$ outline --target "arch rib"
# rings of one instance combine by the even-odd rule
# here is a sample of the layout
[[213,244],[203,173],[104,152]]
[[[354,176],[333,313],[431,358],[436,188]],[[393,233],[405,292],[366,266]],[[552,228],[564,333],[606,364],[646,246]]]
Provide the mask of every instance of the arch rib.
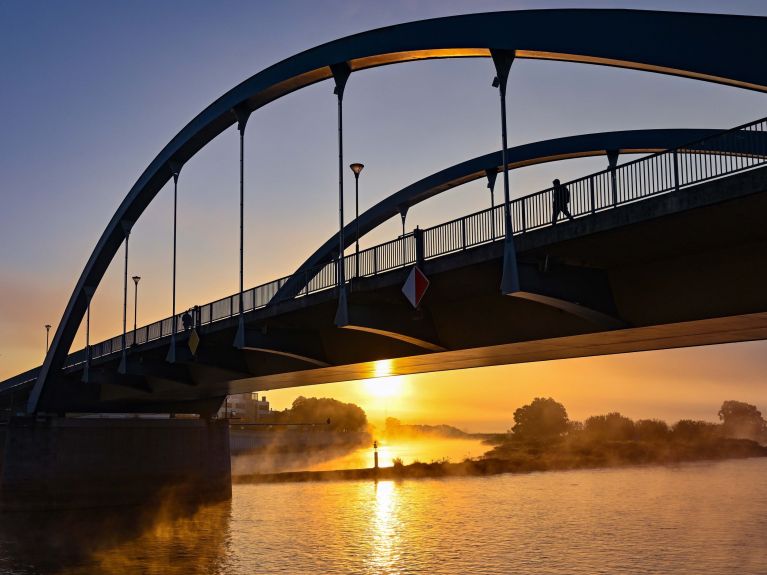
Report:
[[[662,151],[685,143],[714,135],[721,131],[710,129],[649,129],[587,134],[553,139],[514,147],[507,150],[509,170],[554,161],[603,155],[608,155],[613,151],[624,153],[650,153]],[[391,218],[426,200],[456,187],[484,177],[492,177],[502,170],[502,155],[500,151],[473,158],[432,174],[394,193],[360,215],[359,219],[346,224],[344,231],[344,247],[348,248],[359,238],[368,233]],[[296,296],[313,277],[309,274],[300,273],[315,268],[332,260],[338,248],[338,233],[324,243],[297,269],[279,290],[272,301],[276,303]]]

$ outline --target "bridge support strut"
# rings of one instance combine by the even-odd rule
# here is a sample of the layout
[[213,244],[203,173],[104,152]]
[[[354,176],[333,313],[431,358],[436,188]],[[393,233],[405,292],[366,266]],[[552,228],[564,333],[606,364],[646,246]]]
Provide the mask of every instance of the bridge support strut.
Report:
[[240,349],[244,346],[245,336],[244,313],[244,138],[246,125],[251,112],[241,107],[237,107],[232,110],[238,122],[237,127],[239,133],[240,151],[240,227],[239,250],[239,310],[238,327],[234,341],[234,347]]
[[339,296],[338,305],[334,323],[338,326],[342,326],[348,323],[348,308],[345,277],[344,244],[344,210],[343,177],[344,173],[343,162],[343,96],[346,83],[351,73],[351,69],[347,62],[341,62],[330,66],[335,82],[334,93],[337,97],[338,117],[338,150],[339,192],[339,246],[337,264],[337,272]]
[[132,226],[132,222],[123,221],[122,224],[125,236],[124,280],[123,285],[123,293],[124,297],[123,306],[123,327],[121,339],[121,360],[117,370],[121,374],[125,374],[127,369],[127,341],[126,337],[127,327],[127,308],[128,278],[129,244],[129,238]]
[[493,86],[499,88],[501,111],[502,153],[504,193],[504,244],[503,267],[501,286],[502,293],[509,294],[519,291],[519,276],[517,267],[516,252],[513,237],[513,229],[510,208],[509,177],[508,173],[509,169],[507,158],[507,137],[506,90],[508,78],[511,66],[515,58],[515,52],[511,50],[491,50],[491,56],[495,65],[497,75],[494,79]]
[[173,209],[173,243],[172,266],[172,329],[170,347],[166,359],[167,362],[172,363],[176,362],[176,337],[177,327],[176,304],[176,287],[177,253],[177,196],[178,180],[181,166],[171,161],[170,166],[172,173],[174,184]]

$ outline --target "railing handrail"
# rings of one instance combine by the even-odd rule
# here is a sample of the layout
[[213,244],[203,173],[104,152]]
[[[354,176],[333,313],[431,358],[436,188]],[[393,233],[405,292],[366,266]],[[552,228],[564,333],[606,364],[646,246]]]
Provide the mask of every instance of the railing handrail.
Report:
[[[702,144],[727,137],[761,124],[763,128],[752,133],[759,134],[767,133],[767,116],[709,136],[703,137],[673,148],[657,152],[565,182],[564,186],[580,191],[582,182],[590,181],[591,207],[589,212],[579,212],[573,217],[579,217],[641,199],[756,167],[767,161],[767,146],[760,154],[746,153],[741,150],[709,149],[700,149]],[[456,250],[496,241],[502,237],[504,232],[502,220],[497,226],[494,219],[505,207],[501,204],[488,208],[420,230],[425,238],[461,222],[462,237],[460,241],[451,245],[461,245],[461,248],[448,247],[426,258],[438,257]],[[305,287],[298,292],[297,297],[336,287],[337,281],[335,271],[339,261],[337,257],[330,261],[254,287],[243,292],[243,297],[253,301],[246,306],[246,311],[263,308],[269,303],[276,292],[285,282],[296,275],[304,275]],[[620,199],[615,177],[620,172],[629,173],[643,163],[651,169],[656,162],[665,156],[673,156],[675,185],[665,187],[639,195],[634,194],[627,199]],[[679,181],[677,157],[681,153],[731,157],[762,158],[761,162],[734,169],[727,169],[710,174],[706,167],[706,176],[699,177],[696,165],[694,170],[687,166],[688,170],[697,173],[694,178],[683,182]],[[198,307],[201,315],[193,319],[203,325],[234,316],[240,309],[233,304],[241,296],[239,292]],[[377,268],[375,255],[415,236],[412,231],[393,239],[360,251],[358,257],[362,260],[372,254],[374,263],[372,275],[376,275],[408,264],[407,246],[403,245],[401,262]],[[525,227],[528,203],[535,208],[534,202],[553,191],[553,186],[509,201],[509,208],[513,216],[519,212],[523,225],[523,230],[514,229],[514,233],[522,233],[545,226],[546,222]],[[163,332],[163,325],[181,321],[184,312],[140,327],[126,333],[126,339],[132,343],[136,340],[139,333],[144,334],[140,343],[161,339],[171,334]],[[90,351],[105,352],[91,355],[93,359],[121,351],[121,334],[90,346]],[[612,201],[605,201],[599,208],[595,204],[593,183],[608,176],[612,178],[611,187]],[[471,232],[482,237],[469,245],[467,239],[467,222],[482,221],[482,216],[490,213],[490,231],[473,228]],[[85,362],[86,349],[82,349],[68,355],[65,367],[70,367]],[[228,301],[229,313],[214,318],[213,306],[226,305]],[[268,290],[275,290],[266,301],[257,301],[256,295]],[[358,254],[353,253],[343,256],[343,266],[353,263]],[[33,369],[8,380],[8,382],[31,376],[37,370]],[[327,274],[313,288],[308,286],[324,272]],[[160,333],[155,337],[150,337],[150,331]],[[202,316],[205,309],[207,320],[203,321]],[[600,188],[600,194],[606,195],[604,188]],[[661,182],[670,175],[661,175]],[[400,253],[394,253],[394,258],[399,257]],[[654,174],[657,183],[658,174]],[[541,215],[539,208],[537,215]]]

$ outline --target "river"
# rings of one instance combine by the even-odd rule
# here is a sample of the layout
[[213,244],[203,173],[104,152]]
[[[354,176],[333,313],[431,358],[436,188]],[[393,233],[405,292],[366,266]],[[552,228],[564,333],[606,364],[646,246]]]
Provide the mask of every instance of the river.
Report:
[[5,515],[0,536],[0,574],[55,573],[228,574],[281,573],[365,574],[384,573],[578,574],[611,573],[767,574],[767,458],[663,466],[424,480],[234,485],[232,502],[204,507],[186,515],[166,508],[145,525],[126,530],[93,529],[91,533],[78,534],[75,525],[89,522],[88,512],[79,512],[64,526],[29,529]]

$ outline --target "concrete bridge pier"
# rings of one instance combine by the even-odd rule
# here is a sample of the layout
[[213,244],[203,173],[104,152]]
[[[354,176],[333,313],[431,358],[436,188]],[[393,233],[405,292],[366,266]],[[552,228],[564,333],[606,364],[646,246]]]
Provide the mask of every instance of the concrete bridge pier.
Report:
[[172,498],[176,501],[201,503],[225,500],[231,498],[231,476],[228,422],[202,419],[77,418],[29,416],[12,418],[5,427],[0,428],[0,510],[24,510],[95,507],[145,504]]

